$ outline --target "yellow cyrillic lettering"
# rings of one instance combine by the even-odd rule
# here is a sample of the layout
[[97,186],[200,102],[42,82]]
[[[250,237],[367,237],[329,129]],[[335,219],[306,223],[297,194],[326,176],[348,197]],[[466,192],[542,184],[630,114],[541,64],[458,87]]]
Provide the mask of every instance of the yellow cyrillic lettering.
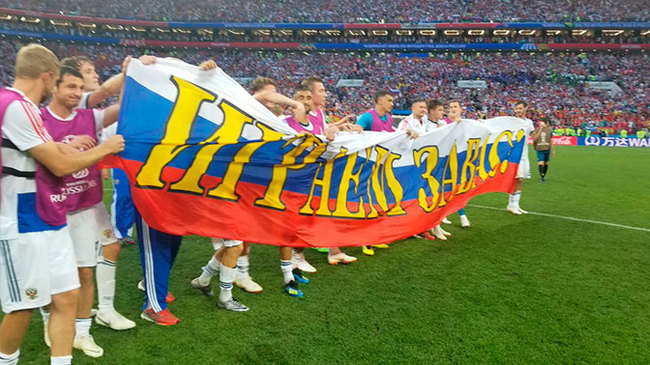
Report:
[[[283,210],[287,207],[281,200],[281,196],[287,177],[288,169],[298,169],[302,168],[307,164],[316,162],[317,158],[323,154],[327,145],[311,134],[298,136],[288,141],[285,147],[291,144],[298,139],[303,139],[301,143],[284,154],[282,163],[273,167],[272,177],[263,198],[260,198],[255,201],[255,205],[274,209]],[[302,164],[296,164],[296,159],[309,147],[313,147],[312,151],[305,157]]]
[[359,168],[357,172],[353,173],[354,168],[356,164],[358,153],[353,153],[355,154],[348,155],[346,165],[344,169],[340,184],[336,201],[336,208],[332,215],[339,217],[354,218],[365,218],[364,203],[363,196],[359,196],[359,208],[357,212],[351,212],[348,207],[347,197],[350,186],[350,182],[354,183],[355,196],[358,194],[359,182],[360,174],[363,168]]
[[[447,204],[447,200],[445,196],[445,185],[451,185],[452,188],[450,193],[449,200],[456,194],[458,177],[457,147],[455,141],[447,159],[443,172],[443,176],[441,184],[441,189],[439,206],[442,207]],[[449,178],[446,177],[449,175]]]
[[136,186],[150,188],[164,188],[165,183],[162,179],[162,172],[164,167],[168,164],[183,150],[189,146],[186,143],[190,136],[191,128],[198,114],[200,107],[203,102],[212,102],[216,99],[216,95],[198,86],[176,77],[172,75],[171,80],[178,89],[178,95],[168,121],[165,134],[160,143],[153,147],[146,161],[136,176]]
[[428,146],[414,151],[414,160],[415,166],[419,168],[422,163],[422,157],[426,154],[426,167],[425,172],[420,176],[427,181],[430,190],[432,194],[430,204],[425,188],[419,188],[418,193],[418,198],[419,206],[426,212],[432,212],[438,203],[440,183],[432,174],[438,162],[438,148],[435,146]]
[[467,147],[466,158],[463,164],[461,171],[461,178],[460,185],[458,188],[457,195],[464,193],[475,187],[476,187],[475,175],[477,170],[475,163],[474,163],[479,156],[480,152],[480,139],[469,139],[467,142],[468,146]]

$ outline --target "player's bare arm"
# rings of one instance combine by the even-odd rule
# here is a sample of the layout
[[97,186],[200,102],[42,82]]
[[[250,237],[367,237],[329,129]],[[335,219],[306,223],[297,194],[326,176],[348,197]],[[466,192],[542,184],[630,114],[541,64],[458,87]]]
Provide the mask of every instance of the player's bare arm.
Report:
[[539,126],[538,128],[534,130],[531,134],[531,138],[534,140],[536,140],[539,136],[541,132],[541,128]]
[[341,131],[354,132],[362,132],[363,128],[359,125],[355,124],[354,121],[355,116],[353,115],[347,115],[338,121],[330,123],[327,124],[329,125],[338,127]]
[[69,146],[77,150],[78,150],[82,149],[87,150],[91,149],[96,146],[97,143],[96,139],[91,136],[87,135],[76,135],[68,144]]
[[347,123],[336,125],[341,131],[354,132],[359,133],[363,131],[363,127],[359,125],[348,122]]
[[410,129],[408,129],[407,128],[406,133],[411,139],[417,139],[419,136],[420,135],[416,132]]
[[121,152],[124,148],[124,138],[120,135],[116,135],[111,137],[105,142],[87,151],[76,154],[65,154],[61,152],[58,145],[54,142],[47,142],[37,146],[29,150],[30,155],[54,174],[59,177],[69,175],[84,168],[94,165],[106,156]]
[[112,77],[105,82],[101,84],[99,88],[91,93],[88,98],[88,107],[91,108],[103,102],[109,98],[117,94],[120,90],[122,86],[124,81],[124,77],[122,73],[120,73]]
[[555,148],[553,143],[553,139],[551,138],[549,138],[550,147],[551,153],[551,157],[555,157]]
[[103,102],[109,98],[118,94],[121,90],[124,84],[125,76],[126,69],[132,57],[128,56],[123,60],[122,67],[122,72],[109,78],[106,82],[102,83],[98,89],[94,91],[89,95],[87,104],[88,104],[89,109]]
[[339,132],[340,131],[338,127],[331,125],[329,126],[327,126],[324,132],[325,137],[326,135],[327,140],[332,141],[334,140],[336,136]]
[[293,108],[295,119],[301,120],[305,118],[306,112],[305,108],[303,104],[299,102],[276,92],[269,91],[266,91],[255,94],[254,96],[256,100],[262,103],[267,103],[265,102],[273,103]]
[[77,148],[75,148],[69,144],[67,143],[59,142],[55,142],[56,145],[59,150],[62,154],[67,155],[76,154],[80,152]]

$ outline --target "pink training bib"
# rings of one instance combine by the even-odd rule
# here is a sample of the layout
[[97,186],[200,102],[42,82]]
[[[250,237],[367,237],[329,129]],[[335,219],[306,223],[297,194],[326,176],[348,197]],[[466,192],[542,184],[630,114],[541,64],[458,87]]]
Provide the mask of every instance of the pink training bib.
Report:
[[313,133],[323,134],[325,129],[325,117],[323,111],[319,109],[317,109],[314,116],[311,112],[310,112],[308,116],[309,120],[314,127],[320,129],[320,132],[315,132]]
[[[72,212],[87,208],[96,204],[102,200],[103,192],[103,188],[100,170],[95,166],[91,166],[64,177],[61,179],[62,183],[60,188],[62,193],[65,197],[65,211]],[[75,109],[76,115],[70,120],[62,120],[53,115],[47,108],[43,108],[42,112],[44,125],[54,140],[58,142],[66,142],[75,137],[81,135],[97,136],[95,118],[93,110],[87,109]]]
[[324,132],[324,128],[323,124],[316,124],[311,121],[311,114],[310,117],[310,126],[304,126],[299,122],[292,116],[287,118],[286,120],[290,127],[294,129],[297,132],[301,133],[303,132],[313,134],[318,134],[322,135]]
[[374,108],[368,111],[373,117],[372,131],[379,131],[377,132],[383,131],[392,132],[394,131],[393,124],[393,119],[391,114],[387,113],[386,121],[382,120]]

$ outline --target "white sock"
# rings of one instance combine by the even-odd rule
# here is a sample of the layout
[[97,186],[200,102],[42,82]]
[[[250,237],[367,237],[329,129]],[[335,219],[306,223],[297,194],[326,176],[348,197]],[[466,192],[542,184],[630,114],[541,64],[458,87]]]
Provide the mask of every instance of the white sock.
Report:
[[250,256],[246,255],[244,256],[240,256],[237,260],[237,275],[241,277],[247,277],[249,274],[249,257]]
[[65,356],[51,357],[51,365],[71,365],[72,361],[72,355],[68,355],[70,356]]
[[77,318],[75,322],[75,338],[79,338],[88,336],[91,334],[89,333],[91,326],[92,322],[92,318]]
[[98,310],[101,312],[110,312],[114,311],[113,305],[114,301],[115,289],[116,263],[105,258],[103,261],[99,263],[96,269],[96,276],[98,299]]
[[39,310],[41,314],[44,323],[49,323],[50,313],[51,312],[46,311],[41,307]]
[[304,249],[294,249],[296,248],[292,249],[292,253],[294,257],[301,260],[304,259]]
[[513,206],[517,208],[519,208],[520,201],[521,197],[521,191],[516,191],[513,195]]
[[509,194],[509,200],[508,207],[512,207],[513,205],[514,199],[514,195],[516,194]]
[[298,265],[298,263],[304,260],[305,260],[304,253],[304,251],[302,250],[293,249],[292,252],[292,260],[293,266],[295,269]]
[[236,272],[236,269],[227,267],[221,264],[220,269],[220,275],[219,279],[221,284],[219,284],[220,288],[219,300],[223,302],[228,300],[232,297],[232,293],[231,293]]
[[218,273],[220,269],[220,263],[215,256],[212,256],[208,263],[202,268],[202,272],[198,279],[199,285],[206,286],[210,284],[212,277]]
[[280,267],[282,272],[285,284],[287,284],[293,280],[294,280],[292,272],[293,267],[292,262],[291,260],[281,260],[281,267]]
[[19,357],[20,353],[20,349],[17,350],[17,351],[12,354],[8,354],[0,353],[0,364],[3,365],[14,365],[18,364]]

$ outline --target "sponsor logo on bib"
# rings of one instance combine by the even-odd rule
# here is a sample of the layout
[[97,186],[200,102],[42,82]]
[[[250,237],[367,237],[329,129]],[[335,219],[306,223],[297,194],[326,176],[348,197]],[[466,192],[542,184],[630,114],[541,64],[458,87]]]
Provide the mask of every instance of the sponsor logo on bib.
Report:
[[89,175],[89,171],[86,167],[85,169],[79,171],[72,174],[73,177],[77,179],[81,179],[86,177]]

